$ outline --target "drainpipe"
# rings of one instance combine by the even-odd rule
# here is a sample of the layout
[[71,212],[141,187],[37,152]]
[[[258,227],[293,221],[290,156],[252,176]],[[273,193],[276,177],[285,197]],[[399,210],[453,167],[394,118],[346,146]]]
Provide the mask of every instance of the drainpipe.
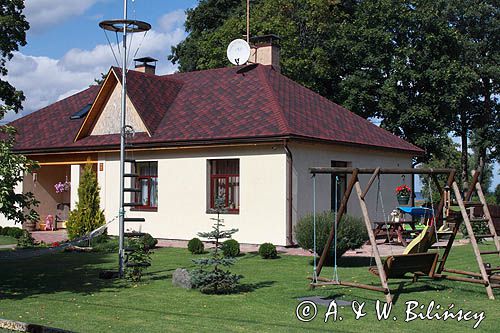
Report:
[[293,156],[291,151],[288,145],[288,140],[284,140],[284,149],[286,153],[287,157],[288,165],[288,170],[287,174],[289,179],[288,180],[288,198],[289,198],[287,211],[288,215],[287,224],[287,246],[294,246],[293,237],[293,186],[292,182],[293,178]]

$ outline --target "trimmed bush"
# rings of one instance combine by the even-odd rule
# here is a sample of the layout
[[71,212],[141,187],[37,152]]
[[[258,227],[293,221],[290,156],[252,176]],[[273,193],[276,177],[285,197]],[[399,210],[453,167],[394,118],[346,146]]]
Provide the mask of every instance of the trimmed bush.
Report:
[[146,233],[145,235],[139,238],[139,242],[147,249],[151,249],[155,248],[158,242],[159,241],[150,235],[151,234]]
[[3,233],[3,235],[11,237],[18,239],[23,235],[23,229],[15,227],[4,227],[2,231]]
[[[344,215],[339,224],[339,229],[337,235],[337,257],[342,256],[346,251],[356,249],[362,246],[368,239],[368,234],[364,222],[359,218],[347,215]],[[334,212],[330,211],[325,211],[316,215],[316,242],[317,254],[321,255],[325,246],[331,229],[334,223]],[[310,250],[314,250],[314,233],[313,214],[310,214],[299,220],[295,227],[295,235],[299,246],[304,249]],[[333,256],[334,251],[333,244],[329,255]]]
[[225,241],[222,244],[221,248],[225,257],[237,257],[240,253],[240,246],[239,242],[233,239],[229,239]]
[[275,246],[271,243],[264,243],[260,245],[259,250],[259,255],[264,259],[273,259],[277,257],[277,251]]
[[0,235],[3,235],[3,228],[4,227],[0,226]]
[[204,252],[204,245],[202,241],[198,238],[192,238],[188,243],[188,250],[193,254],[203,254]]

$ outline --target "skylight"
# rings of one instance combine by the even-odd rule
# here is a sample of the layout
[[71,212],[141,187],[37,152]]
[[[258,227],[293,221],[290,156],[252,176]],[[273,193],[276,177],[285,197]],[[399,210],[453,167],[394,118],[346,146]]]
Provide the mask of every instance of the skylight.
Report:
[[77,112],[73,114],[70,118],[71,120],[75,120],[84,118],[88,113],[92,105],[93,104],[89,104],[85,106]]

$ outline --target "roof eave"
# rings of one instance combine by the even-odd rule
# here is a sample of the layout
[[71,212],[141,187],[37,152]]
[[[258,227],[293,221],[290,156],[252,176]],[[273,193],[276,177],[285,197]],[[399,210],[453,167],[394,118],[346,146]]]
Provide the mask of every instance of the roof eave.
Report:
[[[194,140],[153,142],[139,143],[134,143],[134,149],[152,149],[157,148],[180,147],[205,146],[237,144],[249,144],[253,143],[257,144],[262,143],[278,142],[284,140],[294,140],[308,142],[315,142],[329,144],[335,144],[345,146],[356,147],[373,148],[379,150],[398,152],[409,154],[413,156],[420,156],[426,153],[422,150],[416,150],[387,147],[365,144],[353,143],[296,135],[279,135],[275,136],[251,137]],[[101,145],[73,147],[63,147],[32,149],[25,149],[13,150],[17,153],[22,154],[56,153],[73,152],[106,151],[119,149],[119,144],[112,144],[108,145]]]

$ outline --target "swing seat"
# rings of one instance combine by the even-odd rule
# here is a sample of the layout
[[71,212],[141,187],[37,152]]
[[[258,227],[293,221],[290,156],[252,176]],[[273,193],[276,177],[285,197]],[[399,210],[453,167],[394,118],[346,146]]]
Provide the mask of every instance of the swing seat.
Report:
[[[388,256],[383,266],[387,278],[403,278],[408,273],[420,275],[425,275],[432,277],[434,273],[439,257],[438,253],[418,253],[414,254],[400,255]],[[379,277],[379,272],[377,267],[370,267],[369,272]]]

